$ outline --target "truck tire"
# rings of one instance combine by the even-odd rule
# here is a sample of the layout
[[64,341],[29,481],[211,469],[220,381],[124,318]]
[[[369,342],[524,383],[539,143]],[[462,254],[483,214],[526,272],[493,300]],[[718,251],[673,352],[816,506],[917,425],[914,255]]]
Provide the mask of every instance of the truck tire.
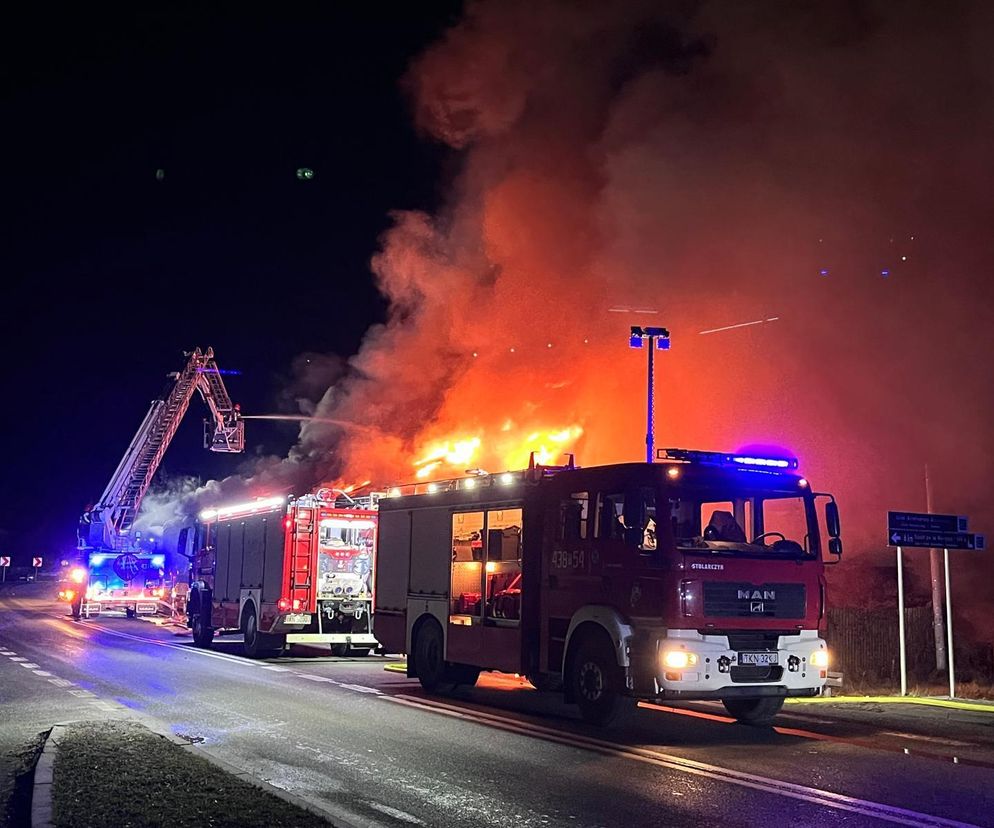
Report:
[[251,658],[266,658],[278,656],[281,652],[285,643],[285,639],[281,644],[278,636],[263,633],[259,631],[255,608],[250,604],[245,613],[242,629],[244,638],[244,650],[246,655]]
[[137,613],[135,609],[127,606],[126,611],[126,617],[129,619],[134,619]]
[[421,686],[428,692],[435,692],[447,679],[447,666],[444,659],[444,641],[442,629],[435,618],[429,618],[421,624],[418,628],[413,646],[418,677]]
[[210,626],[209,619],[205,616],[203,612],[198,612],[193,618],[192,624],[193,640],[195,646],[204,649],[210,649],[214,635],[214,629]]
[[773,719],[781,709],[784,703],[784,696],[770,696],[758,698],[731,698],[723,700],[723,704],[729,714],[735,718],[739,723],[755,726],[762,726],[771,724]]
[[72,618],[76,620],[80,619],[82,612],[82,596],[80,596],[78,600],[73,600],[70,606]]
[[624,685],[623,672],[617,663],[612,647],[604,633],[587,633],[579,643],[571,661],[568,679],[570,683],[573,697],[578,704],[582,718],[590,724],[604,726],[627,717],[636,708],[635,700],[624,695]]

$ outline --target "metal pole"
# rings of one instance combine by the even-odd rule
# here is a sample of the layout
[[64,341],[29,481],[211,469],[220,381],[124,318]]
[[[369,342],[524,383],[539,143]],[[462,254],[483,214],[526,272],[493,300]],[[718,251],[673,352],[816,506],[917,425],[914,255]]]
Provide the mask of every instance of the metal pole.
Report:
[[2,576],[0,576],[0,582],[5,582],[5,578],[6,572],[7,567],[0,567],[0,571],[2,571]]
[[[942,585],[940,581],[940,561],[938,549],[929,549],[931,588],[931,599],[933,614],[933,631],[935,644],[936,670],[943,671],[947,666],[945,637],[942,602]],[[926,508],[929,515],[933,512],[931,491],[927,464],[925,464],[925,473]]]
[[900,671],[901,691],[901,696],[907,696],[907,679],[906,666],[905,643],[904,603],[903,586],[902,548],[898,546],[897,551],[898,608],[899,616]]
[[655,337],[649,335],[648,340],[648,379],[647,412],[646,455],[646,462],[651,464],[654,460],[653,408],[654,384],[654,355]]
[[944,568],[946,591],[946,609],[947,613],[946,624],[948,639],[948,663],[950,698],[955,698],[955,686],[954,655],[952,621],[951,588],[949,565],[949,551],[947,547],[944,551]]

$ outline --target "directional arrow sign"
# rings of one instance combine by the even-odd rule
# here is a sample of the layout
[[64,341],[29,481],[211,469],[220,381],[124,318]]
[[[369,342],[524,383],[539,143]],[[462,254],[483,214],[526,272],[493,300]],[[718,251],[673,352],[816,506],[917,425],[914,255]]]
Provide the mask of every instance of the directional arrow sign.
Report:
[[899,530],[890,529],[888,535],[888,546],[946,549],[960,549],[982,551],[985,547],[985,536],[962,532],[931,532]]
[[0,567],[10,567],[10,560],[11,560],[9,556],[0,556]]
[[888,511],[888,525],[889,533],[896,531],[928,532],[939,533],[966,533],[968,529],[968,518],[964,516]]
[[32,566],[39,569],[43,564],[43,557],[33,557],[32,562],[33,560]]

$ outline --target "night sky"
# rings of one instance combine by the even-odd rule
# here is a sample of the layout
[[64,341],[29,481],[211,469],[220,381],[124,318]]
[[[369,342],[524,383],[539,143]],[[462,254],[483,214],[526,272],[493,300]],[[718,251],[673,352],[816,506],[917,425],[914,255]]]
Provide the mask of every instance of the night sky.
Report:
[[[3,26],[5,375],[0,553],[49,555],[72,545],[79,510],[99,496],[166,373],[183,367],[182,350],[212,345],[246,414],[307,414],[306,424],[248,421],[246,457],[211,456],[200,448],[202,409],[195,400],[157,481],[185,481],[184,497],[157,497],[155,514],[330,482],[402,482],[427,465],[435,476],[524,466],[534,449],[550,461],[572,451],[585,466],[644,457],[645,367],[626,341],[630,324],[665,324],[674,344],[657,364],[656,445],[730,450],[755,443],[789,448],[817,489],[836,493],[842,509],[848,564],[831,570],[835,601],[864,606],[891,605],[894,557],[883,532],[887,510],[925,511],[925,466],[936,511],[970,516],[974,531],[994,531],[994,396],[989,354],[994,350],[994,58],[994,6],[977,0],[824,2],[478,0],[465,4],[300,5],[219,11],[29,12]],[[954,555],[959,612],[990,641],[994,557]],[[909,594],[921,603],[925,555],[909,564]]]
[[[406,66],[458,14],[458,4],[315,4],[269,5],[264,13],[248,6],[70,7],[22,6],[16,17],[4,16],[2,86],[5,144],[3,167],[4,375],[2,505],[0,509],[0,554],[45,555],[73,546],[78,512],[99,496],[150,403],[193,346],[214,346],[221,367],[243,372],[227,379],[230,392],[246,413],[285,411],[293,359],[306,352],[352,354],[370,323],[383,317],[385,304],[373,285],[368,263],[393,208],[433,207],[446,156],[437,143],[418,138],[399,82]],[[200,447],[203,407],[196,398],[165,460],[162,473],[222,476],[236,470],[237,458],[210,454]],[[249,452],[284,452],[296,436],[294,427],[255,422],[249,426]],[[315,171],[310,181],[296,178],[301,166]]]

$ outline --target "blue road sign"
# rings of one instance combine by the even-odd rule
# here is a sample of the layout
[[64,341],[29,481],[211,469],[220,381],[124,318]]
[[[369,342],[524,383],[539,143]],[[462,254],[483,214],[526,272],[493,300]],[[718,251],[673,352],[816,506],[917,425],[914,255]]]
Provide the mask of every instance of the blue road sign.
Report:
[[889,534],[895,531],[925,532],[940,533],[966,533],[968,529],[968,518],[964,516],[888,511],[888,526]]
[[981,551],[985,549],[985,535],[962,532],[940,532],[916,531],[888,529],[888,545],[915,548],[958,549]]

